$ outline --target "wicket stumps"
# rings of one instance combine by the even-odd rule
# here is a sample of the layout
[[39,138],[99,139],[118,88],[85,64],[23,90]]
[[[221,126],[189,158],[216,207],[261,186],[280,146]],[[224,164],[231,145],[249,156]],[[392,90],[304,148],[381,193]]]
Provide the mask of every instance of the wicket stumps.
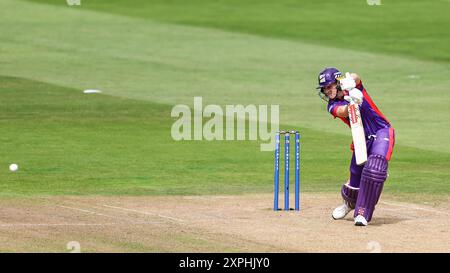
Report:
[[284,210],[289,210],[289,188],[290,180],[289,182],[290,162],[290,135],[295,133],[295,200],[295,210],[300,211],[300,162],[300,135],[298,131],[290,131],[281,131],[276,133],[275,140],[275,159],[274,166],[275,164],[274,185],[274,210],[278,211],[279,209],[278,205],[279,191],[279,169],[280,147],[280,135],[284,135],[284,139],[285,145],[284,149],[285,153],[284,158],[285,167],[284,176]]

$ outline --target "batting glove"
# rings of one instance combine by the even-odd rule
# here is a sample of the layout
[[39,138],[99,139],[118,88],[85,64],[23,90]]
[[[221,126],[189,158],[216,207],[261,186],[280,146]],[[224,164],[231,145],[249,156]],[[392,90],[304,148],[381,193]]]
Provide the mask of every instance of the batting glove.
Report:
[[362,92],[358,89],[356,88],[354,88],[349,91],[349,95],[348,96],[344,96],[344,99],[350,102],[351,101],[345,98],[346,97],[347,97],[352,100],[359,105],[361,105],[363,101],[363,96]]
[[346,90],[349,91],[354,88],[356,87],[356,83],[352,76],[351,76],[349,72],[348,71],[345,75],[345,78],[343,78],[339,80],[340,84],[342,90]]

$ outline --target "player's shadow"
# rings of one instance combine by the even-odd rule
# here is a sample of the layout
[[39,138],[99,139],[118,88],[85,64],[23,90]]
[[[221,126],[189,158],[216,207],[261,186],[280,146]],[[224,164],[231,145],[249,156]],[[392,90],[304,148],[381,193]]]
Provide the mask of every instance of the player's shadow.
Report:
[[[378,226],[395,224],[399,223],[403,221],[408,220],[408,218],[396,217],[373,217],[370,223],[368,224],[371,226]],[[354,222],[354,219],[352,218],[348,219],[346,220]]]
[[380,226],[385,225],[396,224],[409,219],[400,217],[396,216],[398,217],[387,217],[373,218],[371,222],[370,221],[370,225],[376,226]]

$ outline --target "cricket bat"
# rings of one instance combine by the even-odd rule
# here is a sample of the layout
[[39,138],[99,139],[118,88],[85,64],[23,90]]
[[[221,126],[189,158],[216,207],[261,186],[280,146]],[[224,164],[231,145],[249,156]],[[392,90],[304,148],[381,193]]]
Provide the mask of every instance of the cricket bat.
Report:
[[367,152],[366,141],[365,137],[364,128],[361,117],[359,105],[352,100],[350,102],[348,109],[349,117],[351,128],[353,142],[356,160],[356,165],[360,165],[364,164],[367,160]]

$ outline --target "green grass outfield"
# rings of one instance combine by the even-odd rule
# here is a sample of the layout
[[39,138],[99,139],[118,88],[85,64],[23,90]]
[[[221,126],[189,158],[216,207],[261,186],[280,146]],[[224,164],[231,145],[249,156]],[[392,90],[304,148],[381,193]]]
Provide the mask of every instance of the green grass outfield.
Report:
[[[357,72],[362,76],[369,93],[397,130],[396,146],[390,166],[390,177],[385,190],[390,193],[450,194],[450,111],[448,107],[450,81],[449,18],[443,13],[450,8],[450,1],[384,1],[381,7],[369,7],[364,1],[350,6],[351,1],[340,1],[338,6],[329,1],[233,1],[166,1],[135,1],[133,5],[126,1],[82,1],[82,6],[70,7],[63,1],[22,1],[0,0],[0,17],[2,35],[0,42],[0,112],[1,132],[0,183],[2,196],[70,194],[137,195],[188,194],[231,194],[272,191],[273,153],[259,151],[259,143],[254,141],[176,142],[171,139],[170,129],[174,120],[169,114],[174,104],[192,104],[194,96],[203,96],[204,104],[280,104],[282,127],[298,127],[302,133],[302,189],[306,191],[338,191],[348,174],[350,132],[339,120],[333,120],[314,91],[317,73],[323,66],[330,65]],[[104,90],[102,95],[84,95],[81,90],[90,88]],[[20,171],[12,174],[7,168],[12,161],[19,163]],[[341,13],[345,19],[334,21]]]

